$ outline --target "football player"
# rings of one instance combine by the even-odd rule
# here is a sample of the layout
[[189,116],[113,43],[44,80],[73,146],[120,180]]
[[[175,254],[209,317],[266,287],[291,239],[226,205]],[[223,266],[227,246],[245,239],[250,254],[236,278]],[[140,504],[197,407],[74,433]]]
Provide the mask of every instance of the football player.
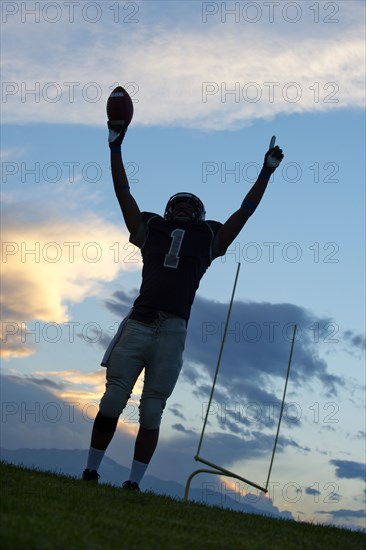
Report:
[[283,153],[272,138],[269,150],[265,154],[263,167],[256,181],[237,210],[223,223],[207,220],[204,205],[198,197],[188,192],[177,193],[168,200],[163,216],[152,212],[141,212],[131,193],[121,154],[121,147],[125,132],[125,127],[108,122],[112,177],[115,191],[132,243],[141,249],[143,263],[141,288],[130,312],[122,322],[103,358],[102,365],[106,367],[106,388],[93,427],[87,464],[82,477],[87,481],[97,481],[99,477],[98,470],[106,450],[115,432],[120,414],[124,410],[139,375],[145,369],[144,380],[139,409],[139,428],[135,443],[133,460],[129,477],[123,484],[124,488],[137,490],[157,445],[161,419],[167,400],[173,391],[182,366],[187,326],[194,297],[202,277],[214,259],[225,254],[227,249],[237,236],[262,199],[271,175],[282,161]]

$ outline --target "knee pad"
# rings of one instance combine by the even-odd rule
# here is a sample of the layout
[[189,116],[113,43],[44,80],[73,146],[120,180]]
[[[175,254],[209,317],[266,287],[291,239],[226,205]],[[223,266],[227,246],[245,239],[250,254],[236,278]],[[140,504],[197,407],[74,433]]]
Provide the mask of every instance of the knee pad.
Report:
[[105,417],[112,418],[119,417],[126,405],[129,397],[124,391],[119,388],[115,386],[107,386],[106,392],[104,394],[100,402],[100,411]]
[[159,428],[160,426],[162,416],[166,403],[166,399],[156,398],[146,398],[142,399],[139,407],[139,422],[142,427],[148,430],[154,430]]
[[110,434],[115,432],[117,425],[118,421],[118,417],[112,417],[114,418],[104,416],[99,410],[94,422],[94,427],[100,432],[104,434]]

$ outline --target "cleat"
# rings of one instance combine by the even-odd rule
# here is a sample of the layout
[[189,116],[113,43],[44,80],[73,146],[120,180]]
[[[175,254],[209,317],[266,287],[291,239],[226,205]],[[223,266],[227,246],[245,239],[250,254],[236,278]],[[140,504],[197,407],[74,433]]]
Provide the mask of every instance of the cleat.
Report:
[[96,470],[93,470],[85,469],[83,472],[82,476],[82,480],[86,481],[90,481],[98,483],[100,476]]
[[125,489],[136,491],[140,491],[139,485],[135,482],[131,482],[129,479],[122,484],[122,488]]

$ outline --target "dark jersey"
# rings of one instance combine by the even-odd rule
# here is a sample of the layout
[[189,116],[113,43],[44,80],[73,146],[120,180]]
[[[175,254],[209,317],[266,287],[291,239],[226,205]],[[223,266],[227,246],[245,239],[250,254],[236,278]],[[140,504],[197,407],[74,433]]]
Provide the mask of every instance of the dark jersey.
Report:
[[158,311],[163,311],[183,318],[188,321],[192,304],[201,279],[214,258],[222,254],[218,249],[216,235],[222,224],[215,221],[205,221],[193,223],[187,223],[169,222],[157,214],[142,211],[143,224],[136,235],[130,237],[130,241],[141,249],[143,262],[142,277],[142,282],[139,295],[135,301],[133,311],[142,318],[148,318]]

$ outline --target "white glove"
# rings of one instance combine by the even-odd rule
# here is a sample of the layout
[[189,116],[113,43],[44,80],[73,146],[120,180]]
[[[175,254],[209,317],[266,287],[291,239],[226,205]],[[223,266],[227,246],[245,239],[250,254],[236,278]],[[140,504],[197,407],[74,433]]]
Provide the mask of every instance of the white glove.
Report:
[[271,139],[269,149],[266,154],[264,158],[263,168],[272,174],[280,164],[284,156],[282,151],[279,147],[274,145],[276,139],[274,135]]

